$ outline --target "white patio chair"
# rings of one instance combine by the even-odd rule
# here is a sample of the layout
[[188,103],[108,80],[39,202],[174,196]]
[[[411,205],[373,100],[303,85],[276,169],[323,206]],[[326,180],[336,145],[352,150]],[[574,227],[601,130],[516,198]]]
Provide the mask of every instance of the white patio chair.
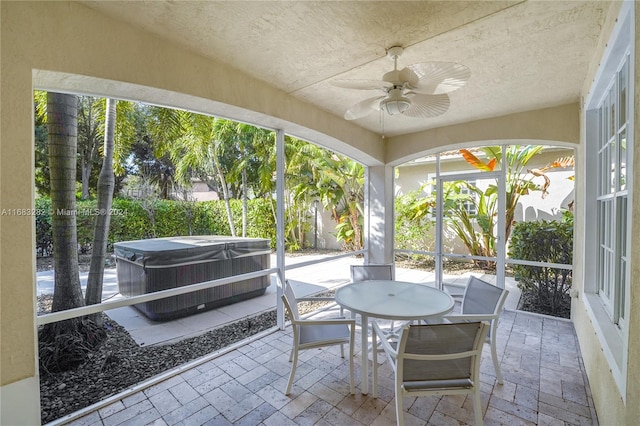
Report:
[[[490,329],[488,338],[491,348],[492,359],[497,379],[497,383],[503,384],[503,377],[499,366],[496,343],[498,322],[508,295],[508,290],[500,288],[473,276],[471,276],[468,281],[464,292],[462,296],[460,313],[456,313],[445,316],[444,320],[451,322],[478,321],[486,321],[490,323]],[[458,295],[453,295],[454,299]]]
[[335,345],[341,345],[341,354],[344,359],[344,344],[349,344],[349,362],[350,390],[351,394],[355,394],[354,379],[354,363],[353,359],[355,336],[355,320],[342,318],[315,320],[309,319],[300,319],[296,297],[290,284],[286,282],[284,288],[282,299],[289,313],[293,330],[293,344],[289,359],[293,363],[285,395],[289,395],[293,383],[298,360],[298,352],[302,350]]
[[350,265],[351,280],[352,282],[359,281],[382,280],[394,280],[394,268],[392,264],[368,264],[366,265]]
[[[402,330],[399,342],[387,340],[378,324],[373,321],[373,338],[381,337],[382,346],[395,372],[395,391],[397,424],[403,426],[403,397],[458,394],[466,394],[473,395],[475,425],[483,425],[479,373],[483,342],[486,338],[489,327],[487,322],[456,323],[425,325],[406,325]],[[373,396],[377,398],[377,371],[378,367],[377,352],[373,350]]]

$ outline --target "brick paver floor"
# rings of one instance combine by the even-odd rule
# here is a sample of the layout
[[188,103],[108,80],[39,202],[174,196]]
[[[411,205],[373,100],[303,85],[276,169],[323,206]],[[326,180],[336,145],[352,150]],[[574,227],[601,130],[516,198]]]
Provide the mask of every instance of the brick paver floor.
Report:
[[[358,387],[355,395],[349,395],[347,360],[340,357],[339,347],[302,351],[292,393],[288,397],[283,394],[290,370],[288,359],[292,338],[291,327],[277,331],[128,396],[73,421],[72,425],[274,425],[395,425],[395,408],[392,371],[386,360],[379,368],[379,395],[377,399],[361,394]],[[481,388],[484,419],[486,425],[571,425],[598,424],[572,322],[519,312],[504,311],[498,330],[498,348],[504,380],[504,385],[496,385],[489,345],[485,345],[481,371]],[[473,406],[470,398],[463,396],[404,398],[404,422],[408,425],[453,425],[473,423]],[[355,360],[356,383],[360,383],[360,357],[357,353]]]

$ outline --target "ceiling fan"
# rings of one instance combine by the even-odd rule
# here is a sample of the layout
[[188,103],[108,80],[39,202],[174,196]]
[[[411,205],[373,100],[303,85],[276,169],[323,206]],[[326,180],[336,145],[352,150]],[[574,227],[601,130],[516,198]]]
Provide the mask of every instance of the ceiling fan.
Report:
[[344,88],[364,90],[380,90],[385,94],[366,99],[350,107],[344,115],[345,120],[352,120],[364,117],[374,111],[382,111],[392,115],[400,114],[415,118],[427,118],[442,115],[449,109],[450,100],[447,94],[464,86],[471,75],[469,68],[461,64],[449,62],[433,62],[417,63],[398,70],[397,61],[405,49],[399,46],[395,46],[388,49],[387,56],[394,61],[394,69],[384,74],[381,80],[353,80],[345,79],[331,81],[333,85]]

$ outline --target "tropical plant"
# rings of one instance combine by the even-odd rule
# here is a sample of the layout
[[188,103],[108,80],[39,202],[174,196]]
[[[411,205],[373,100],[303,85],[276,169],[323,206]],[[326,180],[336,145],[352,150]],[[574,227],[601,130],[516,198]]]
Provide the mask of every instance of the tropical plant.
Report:
[[[447,227],[462,241],[472,256],[495,257],[496,253],[498,203],[498,179],[483,189],[471,181],[463,180],[448,182],[443,186],[443,209]],[[528,162],[543,150],[545,146],[533,145],[522,146],[511,145],[503,149],[497,145],[478,149],[484,153],[484,161],[468,150],[461,148],[460,153],[467,163],[481,171],[492,172],[500,167],[505,169],[505,239],[509,238],[514,221],[516,209],[521,197],[535,191],[540,191],[543,199],[551,182],[544,172],[552,168],[563,167],[571,167],[572,163],[569,157],[559,159],[540,169],[526,169]],[[413,207],[414,218],[419,218],[430,213],[435,205],[435,194],[417,201]],[[480,266],[492,268],[495,264],[490,261],[474,261]],[[539,184],[533,180],[542,177],[544,182]]]
[[398,249],[428,251],[433,249],[434,239],[432,235],[429,231],[433,228],[433,222],[425,215],[421,215],[416,219],[413,209],[417,202],[422,199],[422,190],[416,190],[400,196],[396,197],[394,208],[395,216],[395,245]]
[[78,149],[79,165],[82,187],[82,199],[88,199],[90,190],[90,180],[92,171],[97,160],[100,142],[104,135],[105,112],[104,105],[104,100],[88,96],[80,96],[78,103]]
[[330,210],[333,218],[337,223],[335,237],[344,244],[347,249],[354,250],[361,250],[364,246],[364,242],[362,230],[363,226],[364,182],[364,167],[357,162],[327,151],[325,155],[316,159],[320,167],[320,177],[317,186],[320,199],[324,206]]
[[[77,128],[78,154],[77,168],[80,182],[81,199],[88,199],[97,185],[98,174],[94,173],[95,168],[101,164],[102,147],[101,142],[104,136],[104,132],[106,108],[106,99],[87,96],[78,96]],[[124,165],[131,151],[131,147],[136,137],[135,122],[140,112],[134,103],[120,100],[117,115],[117,123],[114,135],[114,171],[119,178],[117,183],[122,181],[126,171]],[[38,191],[44,195],[50,192],[48,176],[48,157],[46,153],[46,132],[45,127],[47,120],[47,91],[34,91],[36,134],[36,183]]]

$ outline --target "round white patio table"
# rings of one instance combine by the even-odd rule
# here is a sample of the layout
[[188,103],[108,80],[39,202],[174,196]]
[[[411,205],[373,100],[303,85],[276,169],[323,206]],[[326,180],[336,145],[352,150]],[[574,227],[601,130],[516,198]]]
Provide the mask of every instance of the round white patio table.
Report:
[[414,283],[390,280],[376,280],[355,282],[345,285],[336,291],[335,300],[341,306],[361,315],[362,347],[362,381],[361,390],[362,394],[368,394],[368,317],[394,320],[420,320],[440,317],[450,312],[454,306],[454,299],[445,292],[421,283]]

